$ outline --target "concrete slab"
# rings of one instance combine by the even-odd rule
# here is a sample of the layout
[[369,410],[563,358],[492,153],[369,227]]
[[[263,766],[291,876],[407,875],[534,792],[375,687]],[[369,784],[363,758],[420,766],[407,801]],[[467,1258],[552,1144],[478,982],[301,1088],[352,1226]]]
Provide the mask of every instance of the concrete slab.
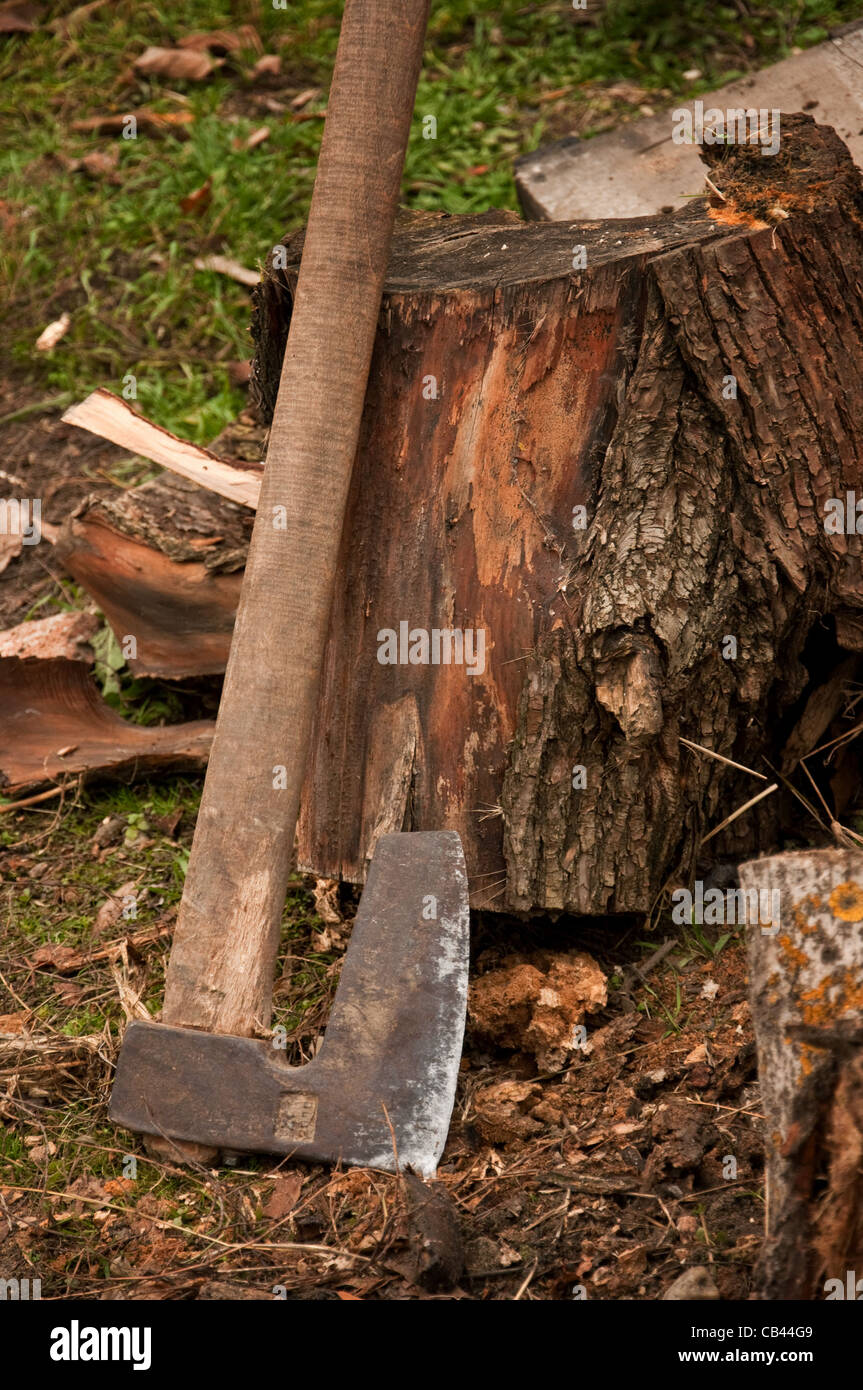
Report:
[[[515,181],[526,217],[537,220],[573,220],[638,217],[684,206],[689,196],[704,192],[704,170],[696,145],[673,143],[672,111],[695,105],[685,101],[656,116],[637,121],[589,140],[565,139],[516,160]],[[849,149],[858,166],[863,168],[863,19],[843,28],[822,44],[699,98],[704,109],[763,108],[788,113],[807,110],[820,123],[834,127]]]

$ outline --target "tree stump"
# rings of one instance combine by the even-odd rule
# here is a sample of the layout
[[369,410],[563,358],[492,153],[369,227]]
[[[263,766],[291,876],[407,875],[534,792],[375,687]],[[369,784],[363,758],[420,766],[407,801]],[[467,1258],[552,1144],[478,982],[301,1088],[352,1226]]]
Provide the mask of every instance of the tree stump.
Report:
[[[507,213],[465,218],[425,215],[403,227],[394,246],[345,531],[300,836],[301,862],[329,875],[360,881],[378,833],[399,828],[456,828],[463,837],[475,907],[599,915],[648,911],[670,876],[691,877],[701,837],[753,791],[745,776],[683,748],[681,736],[748,766],[775,755],[808,690],[850,651],[863,651],[861,537],[824,529],[827,504],[861,487],[863,356],[863,192],[858,172],[835,133],[804,116],[783,117],[781,149],[773,158],[750,146],[706,147],[714,192],[682,215],[616,223],[525,225]],[[300,234],[273,256],[257,296],[253,380],[262,421],[272,412],[302,241]],[[436,630],[485,633],[485,667],[425,663],[419,636],[416,663],[381,665],[382,635]],[[776,811],[769,800],[732,826],[715,845],[738,858],[774,843]],[[824,673],[806,667],[817,634]]]

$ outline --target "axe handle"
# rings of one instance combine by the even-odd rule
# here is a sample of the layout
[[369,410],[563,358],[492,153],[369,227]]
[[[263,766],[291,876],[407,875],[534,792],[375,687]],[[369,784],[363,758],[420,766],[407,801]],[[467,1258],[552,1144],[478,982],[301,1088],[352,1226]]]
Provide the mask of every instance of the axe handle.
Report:
[[265,470],[218,717],[167,976],[163,1022],[247,1036],[270,1022],[275,961],[335,580],[337,561],[422,54],[429,0],[346,0],[316,179]]

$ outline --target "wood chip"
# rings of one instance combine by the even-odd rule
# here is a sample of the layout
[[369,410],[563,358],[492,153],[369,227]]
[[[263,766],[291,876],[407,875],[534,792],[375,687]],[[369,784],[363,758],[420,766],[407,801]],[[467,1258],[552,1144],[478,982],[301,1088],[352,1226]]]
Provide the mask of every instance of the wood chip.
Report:
[[195,259],[194,265],[197,270],[212,271],[225,275],[242,284],[250,287],[258,284],[260,279],[259,273],[247,268],[235,260],[218,254],[214,254]]
[[187,48],[174,49],[150,46],[134,62],[133,66],[138,73],[148,76],[157,76],[175,80],[202,81],[216,68],[222,65],[222,60],[214,60],[204,51],[198,51]]

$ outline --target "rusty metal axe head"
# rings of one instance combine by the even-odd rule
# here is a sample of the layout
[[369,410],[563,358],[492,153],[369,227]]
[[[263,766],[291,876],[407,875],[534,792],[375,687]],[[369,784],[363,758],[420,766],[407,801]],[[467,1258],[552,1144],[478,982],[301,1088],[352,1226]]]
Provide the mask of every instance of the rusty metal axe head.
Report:
[[460,839],[455,831],[385,834],[377,843],[322,1047],[309,1064],[289,1067],[277,1045],[270,1042],[134,1021],[124,1035],[110,1107],[111,1119],[129,1129],[234,1151],[263,1152],[394,1170],[396,1163],[427,1177],[434,1173],[449,1128],[463,1038],[467,997],[469,921],[467,878]]

